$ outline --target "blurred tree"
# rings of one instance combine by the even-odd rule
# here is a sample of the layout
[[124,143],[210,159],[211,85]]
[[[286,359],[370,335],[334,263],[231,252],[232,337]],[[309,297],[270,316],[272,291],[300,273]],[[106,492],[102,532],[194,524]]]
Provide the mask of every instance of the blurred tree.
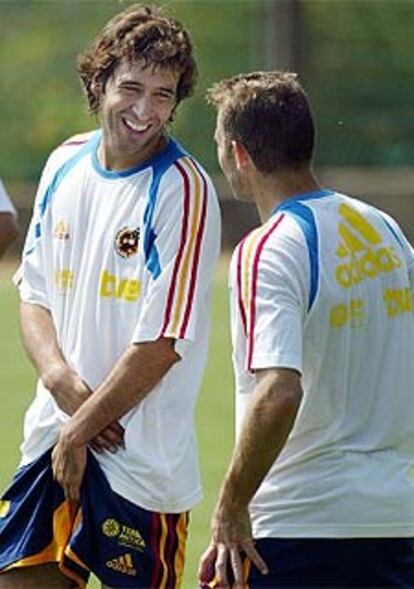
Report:
[[[252,69],[293,68],[298,70],[307,88],[317,116],[319,128],[317,158],[318,165],[411,165],[414,130],[414,110],[411,105],[414,88],[414,77],[412,73],[414,2],[402,0],[220,0],[155,0],[166,6],[189,27],[195,41],[200,69],[200,79],[195,96],[181,106],[173,126],[174,134],[212,170],[217,168],[213,142],[214,111],[206,106],[204,98],[206,88],[219,78]],[[68,136],[96,126],[98,121],[89,117],[74,67],[75,59],[110,16],[132,2],[118,0],[0,0],[0,175],[13,179],[36,180],[47,153]]]

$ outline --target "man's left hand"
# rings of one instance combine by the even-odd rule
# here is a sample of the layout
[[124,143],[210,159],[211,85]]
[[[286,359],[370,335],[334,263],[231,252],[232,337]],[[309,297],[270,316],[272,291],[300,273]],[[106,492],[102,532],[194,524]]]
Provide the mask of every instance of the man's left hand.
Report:
[[[241,589],[246,587],[246,580],[243,575],[242,554],[246,555],[263,575],[268,573],[267,566],[254,547],[250,519],[247,507],[240,507],[229,509],[217,507],[214,513],[212,521],[212,540],[209,547],[200,559],[199,576],[200,585],[203,586],[214,579],[216,587],[222,589],[230,587]],[[229,564],[233,574],[234,580],[228,578],[228,572]]]
[[66,498],[72,500],[79,501],[80,493],[80,488],[86,467],[87,455],[87,445],[75,447],[70,441],[70,437],[65,434],[65,428],[63,428],[58,441],[52,453],[52,466],[54,478],[63,488]]

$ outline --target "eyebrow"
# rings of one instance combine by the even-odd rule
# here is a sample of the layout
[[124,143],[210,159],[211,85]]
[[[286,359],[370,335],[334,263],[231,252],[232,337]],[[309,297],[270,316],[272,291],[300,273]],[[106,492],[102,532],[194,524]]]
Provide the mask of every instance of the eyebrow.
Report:
[[[119,86],[124,86],[133,87],[139,89],[141,89],[144,85],[138,82],[131,80],[122,80],[119,82]],[[175,90],[169,87],[159,87],[155,90],[164,92],[172,96],[175,96]]]

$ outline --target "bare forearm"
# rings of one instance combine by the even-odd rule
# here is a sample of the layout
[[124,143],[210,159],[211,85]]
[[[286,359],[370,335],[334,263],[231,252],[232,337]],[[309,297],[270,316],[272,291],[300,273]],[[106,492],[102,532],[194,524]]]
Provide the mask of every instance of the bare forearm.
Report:
[[[52,317],[48,310],[38,305],[21,303],[21,329],[23,342],[27,353],[44,385],[52,395],[60,409],[69,415],[73,415],[91,395],[92,391],[88,385],[67,362],[58,344]],[[100,430],[90,439],[92,447],[99,452],[105,450],[116,451],[124,442],[124,430],[118,423],[112,421],[107,423],[107,427]]]
[[74,414],[65,430],[65,434],[72,445],[81,446],[88,443],[98,433],[110,423],[118,419],[125,414],[145,397],[163,377],[175,362],[179,360],[179,356],[174,352],[172,340],[162,339],[153,342],[131,345],[122,356],[103,383],[83,405],[81,410]]
[[92,392],[88,386],[68,364],[59,347],[52,317],[48,310],[38,305],[22,303],[20,312],[22,340],[26,351],[44,385],[52,395],[60,408],[71,416],[85,400],[89,397]]
[[49,390],[53,390],[58,373],[67,368],[67,364],[59,347],[53,322],[50,312],[41,306],[27,303],[21,303],[20,310],[20,325],[23,344],[27,354],[34,366],[38,375]]
[[275,380],[273,373],[266,374],[260,381],[254,391],[231,462],[221,490],[218,507],[247,506],[282,449],[293,426],[300,403],[302,393],[299,376],[290,371],[278,371],[278,376]]

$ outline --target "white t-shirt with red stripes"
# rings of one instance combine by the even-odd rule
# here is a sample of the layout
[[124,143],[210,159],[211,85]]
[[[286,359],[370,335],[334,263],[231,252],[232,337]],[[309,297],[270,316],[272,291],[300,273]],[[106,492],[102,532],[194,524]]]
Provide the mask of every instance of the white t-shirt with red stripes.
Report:
[[291,367],[301,373],[304,395],[296,421],[285,446],[250,504],[255,537],[397,537],[414,535],[414,253],[395,221],[380,211],[354,199],[329,191],[319,191],[297,196],[283,203],[265,224],[249,234],[236,249],[231,263],[230,280],[238,432],[256,382],[255,369]]
[[[114,491],[150,511],[181,512],[193,506],[201,496],[193,413],[207,354],[210,294],[213,270],[219,253],[220,235],[220,216],[215,190],[202,167],[171,138],[163,152],[144,164],[122,172],[106,171],[99,163],[96,152],[102,135],[99,131],[70,139],[51,154],[42,175],[20,270],[20,291],[22,300],[49,308],[52,314],[59,344],[67,361],[93,390],[100,384],[130,343],[156,340],[161,336],[174,338],[181,359],[138,406],[122,418],[126,447],[113,454],[106,452],[96,456]],[[68,419],[39,380],[36,396],[26,415],[22,451],[22,465],[32,461],[55,443],[60,426]]]

